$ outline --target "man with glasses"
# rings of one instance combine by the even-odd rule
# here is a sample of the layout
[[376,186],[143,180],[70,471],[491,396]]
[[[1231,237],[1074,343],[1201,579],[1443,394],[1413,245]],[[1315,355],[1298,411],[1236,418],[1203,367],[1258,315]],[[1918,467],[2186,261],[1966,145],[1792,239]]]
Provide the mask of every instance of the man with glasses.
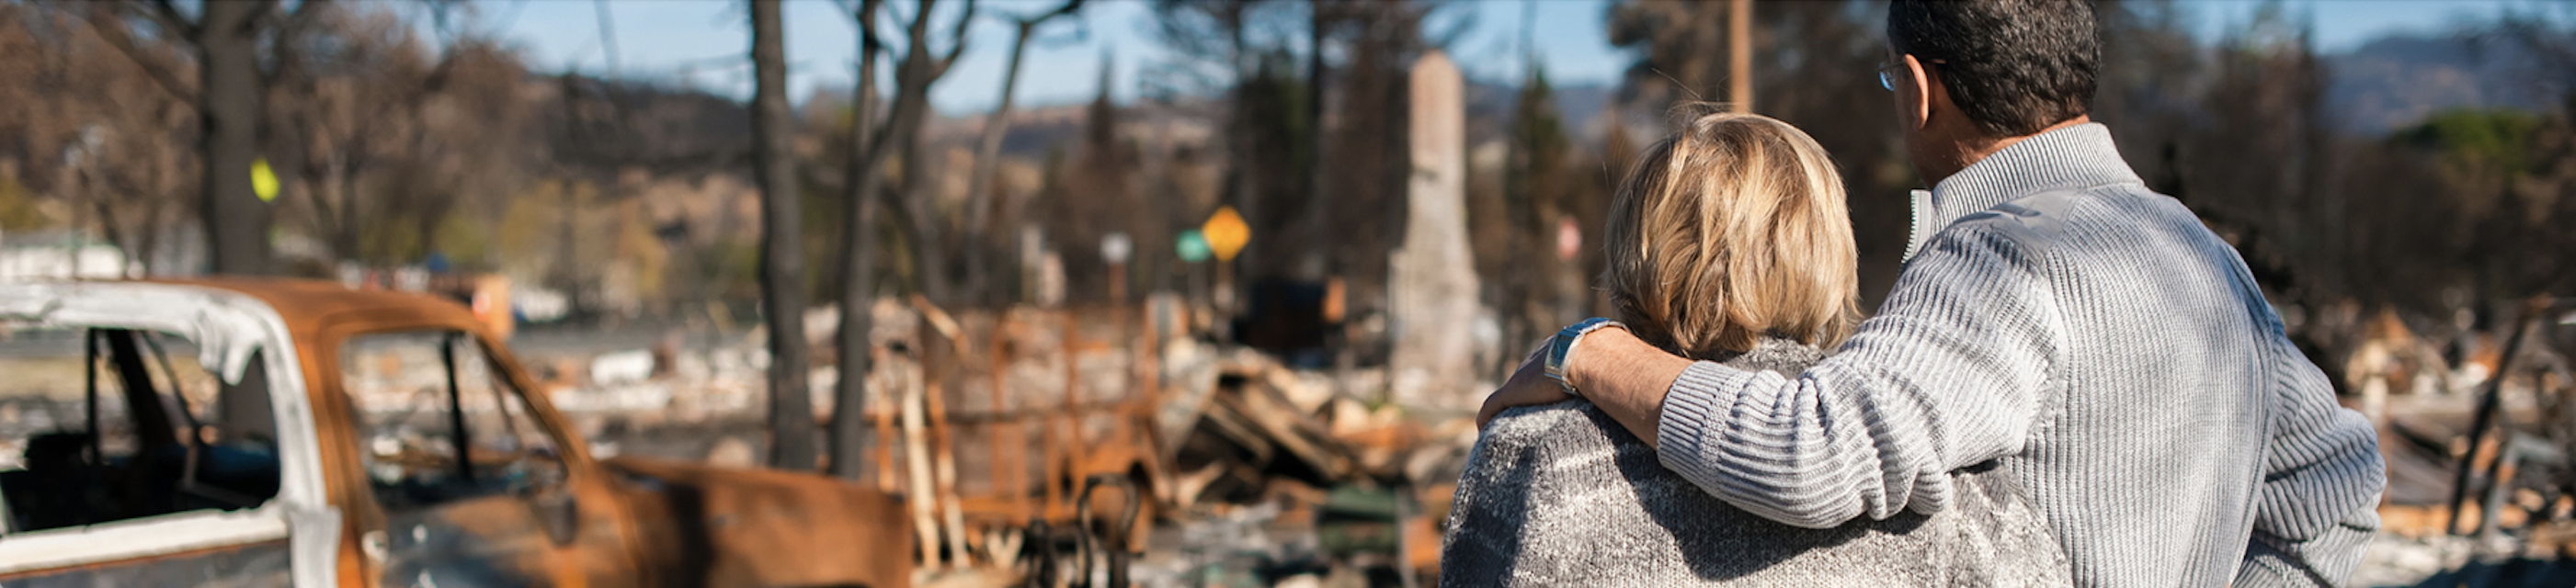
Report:
[[[1897,68],[1905,67],[1906,63],[1882,61],[1877,68],[1878,77],[1883,89],[1893,93],[1896,89],[1897,77],[1900,73]],[[1940,60],[1927,60],[1923,63],[1939,64]]]
[[2328,381],[2291,343],[2238,254],[2177,201],[2148,189],[2117,152],[2107,128],[2088,119],[2101,54],[2091,5],[2077,0],[1895,1],[1888,10],[1889,61],[1877,73],[1890,93],[1912,165],[1933,188],[1915,193],[1915,219],[1902,275],[1881,308],[1835,355],[1792,379],[1675,357],[1614,326],[1561,337],[1489,398],[1479,422],[1504,408],[1584,397],[1656,447],[1663,464],[1729,504],[1786,524],[1822,528],[1865,516],[1880,520],[1906,509],[1935,513],[1953,502],[1949,471],[1999,458],[2020,478],[2065,548],[2081,585],[2337,585],[2352,571],[2379,522],[2374,510],[2386,479],[2371,425],[2337,403]]

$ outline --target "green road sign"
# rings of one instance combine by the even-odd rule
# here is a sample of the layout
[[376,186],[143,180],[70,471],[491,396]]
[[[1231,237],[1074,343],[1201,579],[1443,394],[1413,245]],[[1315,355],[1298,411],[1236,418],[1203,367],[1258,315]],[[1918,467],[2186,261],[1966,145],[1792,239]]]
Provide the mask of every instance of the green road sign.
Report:
[[1177,255],[1183,262],[1196,263],[1207,260],[1212,254],[1211,249],[1199,230],[1192,229],[1182,232],[1176,239],[1175,246]]

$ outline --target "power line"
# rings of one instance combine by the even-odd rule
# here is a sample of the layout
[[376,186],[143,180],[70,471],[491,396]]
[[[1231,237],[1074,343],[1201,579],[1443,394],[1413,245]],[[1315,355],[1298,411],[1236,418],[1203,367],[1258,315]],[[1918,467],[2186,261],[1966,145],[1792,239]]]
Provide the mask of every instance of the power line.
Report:
[[613,79],[621,73],[620,60],[608,0],[594,0],[599,24],[599,29],[608,68],[608,77]]

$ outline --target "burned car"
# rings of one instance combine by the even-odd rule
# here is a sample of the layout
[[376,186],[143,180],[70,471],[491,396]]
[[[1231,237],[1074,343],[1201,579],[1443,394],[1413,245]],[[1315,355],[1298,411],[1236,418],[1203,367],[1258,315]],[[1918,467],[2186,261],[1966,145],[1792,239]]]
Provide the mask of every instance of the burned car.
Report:
[[906,586],[915,551],[901,500],[880,491],[814,475],[634,458],[592,459],[584,442],[483,322],[456,302],[419,294],[350,290],[332,282],[224,278],[197,282],[0,283],[0,586]]

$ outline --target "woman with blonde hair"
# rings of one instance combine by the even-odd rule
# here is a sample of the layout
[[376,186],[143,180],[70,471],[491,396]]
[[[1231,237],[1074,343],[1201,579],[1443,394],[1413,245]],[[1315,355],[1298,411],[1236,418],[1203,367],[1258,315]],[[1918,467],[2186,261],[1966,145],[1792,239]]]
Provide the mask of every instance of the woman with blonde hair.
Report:
[[[1781,525],[1728,504],[1660,465],[1652,447],[1596,407],[1580,400],[1503,411],[1484,429],[1456,491],[1444,544],[1442,586],[1890,585],[2066,585],[2070,566],[2053,536],[2008,473],[1990,464],[1953,473],[1958,501],[1936,515],[1909,512],[1883,520],[1862,519],[1824,530]],[[1620,324],[1642,340],[1679,355],[1793,377],[1840,343],[1859,322],[1854,244],[1843,187],[1830,159],[1811,137],[1782,121],[1747,113],[1690,114],[1677,130],[1643,152],[1614,197],[1605,234],[1607,266],[1600,279]]]

